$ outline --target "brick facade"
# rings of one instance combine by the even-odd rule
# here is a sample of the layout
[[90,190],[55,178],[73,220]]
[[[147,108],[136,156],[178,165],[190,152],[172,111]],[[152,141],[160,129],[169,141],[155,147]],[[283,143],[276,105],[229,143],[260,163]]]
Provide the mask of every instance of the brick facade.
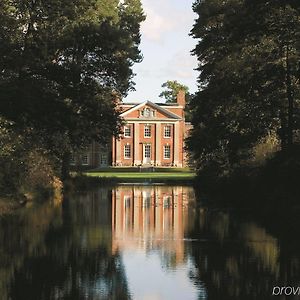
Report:
[[[86,165],[94,168],[108,166],[151,166],[184,167],[186,164],[186,154],[184,150],[184,139],[189,128],[189,124],[185,122],[184,116],[185,98],[184,92],[179,92],[177,99],[177,103],[153,103],[149,101],[141,103],[120,103],[121,112],[121,116],[125,121],[125,125],[122,133],[119,138],[112,138],[111,145],[110,143],[104,147],[94,143],[90,146],[87,152],[81,155],[83,159],[72,162],[76,164]],[[88,156],[88,162],[86,162],[86,156]]]

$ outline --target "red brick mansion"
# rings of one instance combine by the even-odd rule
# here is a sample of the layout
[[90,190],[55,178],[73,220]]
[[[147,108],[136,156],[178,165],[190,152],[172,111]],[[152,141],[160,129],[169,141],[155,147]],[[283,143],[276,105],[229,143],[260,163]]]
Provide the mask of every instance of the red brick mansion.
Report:
[[147,101],[140,103],[121,103],[121,116],[126,122],[121,135],[118,139],[113,138],[111,144],[104,146],[94,143],[89,147],[88,151],[77,157],[73,157],[71,163],[74,165],[79,165],[93,168],[111,166],[153,166],[184,167],[186,164],[186,154],[184,150],[184,140],[191,125],[185,122],[184,112],[185,104],[185,95],[183,91],[177,95],[177,103],[154,103]]

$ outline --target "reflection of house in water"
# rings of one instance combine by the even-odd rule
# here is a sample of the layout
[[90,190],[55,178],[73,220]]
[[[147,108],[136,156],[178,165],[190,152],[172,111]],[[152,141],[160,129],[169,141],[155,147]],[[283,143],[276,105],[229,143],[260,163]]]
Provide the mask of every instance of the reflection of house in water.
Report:
[[191,187],[163,186],[129,186],[131,187],[122,186],[115,189],[112,196],[112,221],[113,239],[112,244],[113,248],[113,252],[118,250],[118,248],[151,250],[161,248],[163,252],[171,253],[172,262],[179,263],[183,261],[184,257],[184,230],[187,226],[187,209],[188,195],[191,191]]

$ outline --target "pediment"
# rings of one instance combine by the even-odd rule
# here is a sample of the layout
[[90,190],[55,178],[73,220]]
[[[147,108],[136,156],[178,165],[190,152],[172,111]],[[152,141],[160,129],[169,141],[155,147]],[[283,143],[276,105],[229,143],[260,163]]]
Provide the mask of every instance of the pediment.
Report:
[[181,119],[181,117],[173,113],[162,107],[157,104],[150,101],[146,101],[146,102],[141,103],[134,106],[127,110],[121,114],[121,117],[128,118],[150,119],[167,119],[165,118],[177,120]]

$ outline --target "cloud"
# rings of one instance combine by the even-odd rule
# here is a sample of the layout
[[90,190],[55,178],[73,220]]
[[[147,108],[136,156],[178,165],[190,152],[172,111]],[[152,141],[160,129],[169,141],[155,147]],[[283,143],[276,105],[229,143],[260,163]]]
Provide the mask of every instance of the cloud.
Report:
[[171,19],[166,18],[153,10],[153,9],[149,8],[145,8],[146,13],[147,17],[146,19],[141,26],[141,31],[144,36],[150,40],[158,42],[159,41],[161,41],[163,35],[167,32],[173,29],[174,29],[174,21]]
[[166,0],[143,0],[143,5],[146,16],[146,20],[142,23],[141,27],[141,31],[144,37],[152,41],[157,42],[162,42],[164,37],[168,32],[180,29],[185,29],[189,30],[191,26],[191,20],[193,20],[193,14],[191,10],[184,10],[174,5],[174,1]]
[[175,53],[175,54],[167,63],[167,68],[164,70],[173,81],[173,78],[178,80],[183,79],[192,79],[196,77],[198,73],[194,70],[197,66],[197,59],[189,53],[189,51],[185,49],[186,50],[181,50]]

